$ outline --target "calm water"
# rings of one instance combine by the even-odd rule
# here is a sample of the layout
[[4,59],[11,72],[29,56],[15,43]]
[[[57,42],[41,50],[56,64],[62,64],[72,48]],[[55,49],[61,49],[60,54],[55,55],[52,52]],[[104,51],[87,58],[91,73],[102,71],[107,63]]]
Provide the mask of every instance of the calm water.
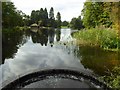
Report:
[[34,71],[39,69],[40,70],[54,68],[66,68],[79,70],[79,71],[93,74],[98,75],[103,75],[107,74],[107,71],[111,70],[114,66],[119,65],[120,65],[120,59],[118,59],[118,53],[116,52],[111,52],[105,51],[99,48],[94,48],[86,46],[81,46],[77,45],[75,40],[71,35],[71,29],[56,29],[50,30],[42,29],[44,30],[40,30],[37,32],[27,31],[21,32],[23,31],[5,32],[4,31],[3,36],[2,58],[2,62],[0,66],[0,73],[2,73],[1,79],[0,77],[0,82],[9,80],[29,72],[34,72]]

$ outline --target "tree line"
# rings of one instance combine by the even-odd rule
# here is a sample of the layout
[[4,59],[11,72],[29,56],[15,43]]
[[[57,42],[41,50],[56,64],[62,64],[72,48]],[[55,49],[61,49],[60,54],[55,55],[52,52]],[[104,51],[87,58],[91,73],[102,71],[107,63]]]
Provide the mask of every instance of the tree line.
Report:
[[35,10],[37,11],[33,10],[31,13],[31,23],[30,21],[31,24],[36,23],[40,26],[48,27],[52,27],[59,28],[61,27],[61,16],[60,12],[57,12],[56,18],[55,20],[54,13],[54,9],[55,8],[51,7],[49,13],[49,15],[46,8],[45,9],[41,8],[40,10]]
[[49,14],[46,8],[45,9],[41,8],[40,10],[32,10],[31,15],[27,15],[20,10],[17,10],[15,7],[14,3],[12,2],[2,2],[2,28],[10,28],[18,26],[21,27],[26,26],[30,26],[30,25],[35,23],[42,27],[49,27],[60,28],[61,26],[65,26],[75,29],[82,29],[80,28],[84,26],[82,26],[81,16],[80,16],[77,18],[70,19],[72,20],[70,22],[66,21],[63,21],[62,23],[61,19],[61,15],[60,12],[57,12],[57,14],[55,18],[54,12],[54,8],[52,6],[50,9]]
[[55,19],[54,14],[54,10],[52,6],[49,12],[49,15],[46,8],[45,9],[41,8],[40,10],[35,10],[37,11],[34,10],[32,11],[30,16],[28,15],[27,15],[20,10],[17,10],[15,7],[14,3],[12,2],[2,2],[2,27],[5,28],[10,28],[18,26],[22,27],[23,26],[30,26],[32,24],[36,23],[41,26],[47,27],[51,27],[60,28],[61,26],[61,15],[59,11],[57,14]]
[[74,29],[90,28],[94,28],[98,26],[103,26],[107,28],[113,28],[119,31],[120,33],[120,2],[85,2],[84,5],[82,12],[83,19],[81,16],[80,16],[76,18],[72,18],[70,22],[66,21],[61,22],[61,15],[59,11],[56,16],[55,18],[54,12],[54,8],[52,6],[50,9],[49,14],[46,8],[45,9],[41,8],[40,10],[34,10],[32,11],[30,16],[28,15],[27,15],[20,10],[17,10],[15,7],[14,3],[10,2],[2,2],[2,24],[3,28],[9,28],[17,26],[29,26],[34,23],[37,23],[39,26],[50,27],[60,28],[62,26],[67,26]]
[[74,29],[80,29],[84,26],[82,26],[81,16],[80,16],[77,18],[70,19],[72,20],[69,22],[67,21],[63,21],[62,23],[61,19],[61,15],[60,12],[57,12],[57,14],[55,18],[54,12],[54,8],[52,6],[50,9],[49,14],[46,8],[45,9],[41,8],[40,10],[32,10],[31,15],[27,15],[20,10],[17,10],[15,7],[14,3],[12,2],[2,2],[2,28],[10,28],[18,26],[21,27],[26,26],[30,26],[30,25],[35,23],[42,27],[49,27],[60,28],[62,26],[67,26]]
[[[81,39],[82,44],[86,44],[87,43],[89,45],[98,45],[98,46],[108,50],[109,49],[113,50],[114,48],[117,52],[120,47],[120,12],[119,14],[120,10],[120,2],[98,2],[91,0],[86,0],[86,2],[84,4],[83,11],[82,9],[82,14],[81,14],[83,18],[81,19],[82,23],[84,29],[83,29],[77,33],[76,32],[73,36],[79,39],[79,40]],[[76,25],[76,27],[78,23],[76,22],[74,26]],[[73,20],[75,21],[74,17]],[[80,24],[80,21],[79,22]],[[79,26],[80,28],[80,25]]]
[[[76,18],[72,18],[71,22],[70,22],[69,26],[74,29],[79,29],[86,28],[88,29],[98,27],[112,28],[116,30],[118,30],[118,31],[120,35],[120,12],[119,14],[120,10],[120,2],[96,2],[92,0],[86,0],[86,3],[85,1],[84,5],[81,16],[80,16]],[[80,17],[83,16],[83,18]]]

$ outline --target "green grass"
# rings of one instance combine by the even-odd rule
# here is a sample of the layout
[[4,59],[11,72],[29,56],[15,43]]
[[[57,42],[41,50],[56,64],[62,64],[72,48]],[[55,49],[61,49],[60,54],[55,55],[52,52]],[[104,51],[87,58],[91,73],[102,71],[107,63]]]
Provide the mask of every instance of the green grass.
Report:
[[118,35],[116,31],[115,30],[107,29],[105,29],[103,30],[94,28],[92,29],[85,30],[85,29],[78,32],[75,32],[73,35],[73,37],[77,39],[79,42],[79,43],[84,45],[99,46],[103,48],[108,50],[117,51],[120,47],[120,38],[118,38]]
[[67,26],[61,26],[61,28],[65,29],[69,27]]

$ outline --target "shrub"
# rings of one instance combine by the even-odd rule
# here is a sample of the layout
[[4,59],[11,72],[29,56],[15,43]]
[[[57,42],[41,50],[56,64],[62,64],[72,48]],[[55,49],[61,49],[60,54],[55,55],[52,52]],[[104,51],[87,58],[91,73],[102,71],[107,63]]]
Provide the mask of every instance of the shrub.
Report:
[[98,45],[103,48],[106,49],[116,49],[120,47],[120,38],[118,38],[117,32],[114,30],[109,29],[105,29],[101,30],[102,29],[91,28],[93,29],[86,30],[82,30],[73,34],[73,38],[74,37],[81,41],[82,42],[84,43],[82,44],[86,43],[92,45]]

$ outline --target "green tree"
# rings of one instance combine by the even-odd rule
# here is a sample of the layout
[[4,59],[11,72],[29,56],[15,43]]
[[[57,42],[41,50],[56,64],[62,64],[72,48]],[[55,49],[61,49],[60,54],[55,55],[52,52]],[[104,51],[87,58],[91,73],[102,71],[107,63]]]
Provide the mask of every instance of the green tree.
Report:
[[44,27],[48,26],[48,13],[46,7],[43,11],[43,8],[41,8],[39,14],[39,22],[40,26],[46,26]]
[[36,23],[36,11],[34,10],[32,10],[31,15],[31,24]]
[[92,2],[85,2],[84,5],[84,7],[82,11],[83,19],[83,24],[86,28],[95,27],[95,22],[92,20],[94,19],[92,11],[93,11],[93,6]]
[[55,27],[55,21],[54,14],[54,10],[52,6],[49,13],[49,26],[51,27]]
[[30,16],[25,14],[23,17],[24,26],[30,26]]
[[48,13],[46,7],[44,10],[44,20],[45,26],[48,26]]
[[79,30],[83,28],[81,17],[80,15],[78,18],[72,18],[71,22],[70,23],[70,27],[74,29],[78,29]]
[[33,10],[31,13],[31,24],[36,23],[40,25],[41,26],[46,26],[44,27],[48,26],[48,13],[46,7],[45,9],[41,8],[40,10],[35,10],[37,11]]
[[113,27],[116,31],[117,29],[120,35],[120,2],[112,2],[108,4],[107,7],[109,10],[110,8],[109,16],[110,14],[110,18],[112,22],[112,29]]
[[52,6],[49,13],[49,18],[51,19],[55,19],[54,16],[54,10]]
[[38,15],[38,20],[40,23],[39,22],[40,26],[44,26],[44,12],[43,8],[41,8]]
[[37,10],[35,12],[35,20],[37,24],[39,20],[40,19],[39,14],[40,16],[40,12],[41,11]]
[[60,24],[63,26],[68,26],[69,24],[69,22],[65,21],[64,21]]
[[55,20],[54,14],[54,10],[52,6],[49,12],[49,16],[48,18],[48,13],[46,7],[45,9],[41,8],[40,10],[35,10],[37,11],[33,10],[31,13],[31,17],[29,18],[31,19],[30,22],[31,20],[30,24],[37,23],[39,26],[44,27],[42,26],[47,27],[49,26],[50,27],[55,27],[53,28],[57,27],[61,27],[61,15],[58,11],[56,18],[58,20]]
[[9,28],[17,26],[22,26],[23,24],[23,18],[20,12],[17,10],[16,9],[13,3],[11,2],[2,2],[2,22],[3,28]]
[[58,12],[56,18],[57,28],[60,28],[61,26],[61,16],[60,12]]
[[109,27],[113,27],[114,29],[118,29],[119,31],[118,27],[119,29],[119,23],[118,25],[119,21],[119,15],[120,3],[118,2],[85,2],[84,5],[84,7],[82,11],[83,19],[83,23],[86,28],[96,27],[97,26],[102,26],[100,25],[107,27],[107,28]]

